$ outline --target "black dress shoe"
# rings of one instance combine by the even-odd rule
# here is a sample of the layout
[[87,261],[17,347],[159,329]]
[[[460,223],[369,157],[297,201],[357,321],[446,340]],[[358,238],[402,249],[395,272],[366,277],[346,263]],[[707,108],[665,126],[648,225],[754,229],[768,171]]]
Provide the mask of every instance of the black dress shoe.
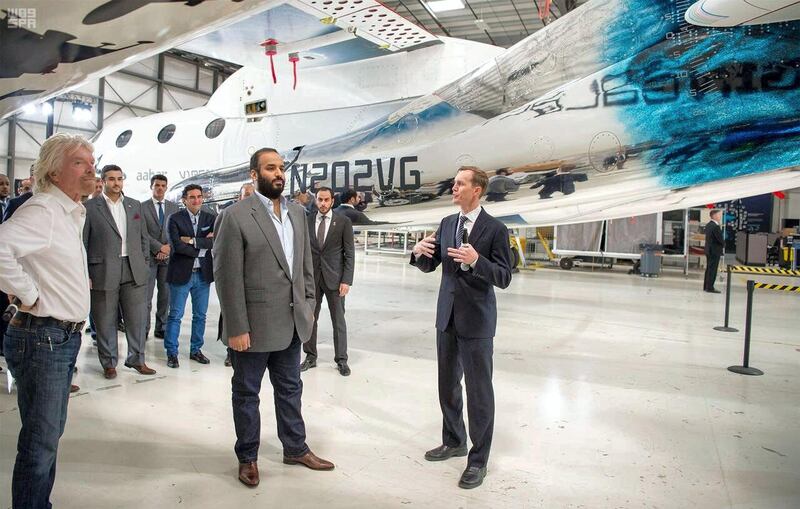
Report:
[[164,339],[164,331],[156,331],[155,330],[154,335],[155,338]]
[[179,366],[179,362],[177,356],[168,356],[167,365],[170,368],[178,368]]
[[348,376],[352,373],[349,367],[346,362],[341,362],[337,364],[337,368],[341,376]]
[[303,372],[308,370],[308,369],[317,367],[316,359],[310,358],[307,356],[305,360],[301,363],[300,367],[300,371]]
[[232,364],[231,359],[230,352],[228,352],[225,359],[224,364],[226,367],[230,367]]
[[194,353],[190,354],[190,359],[200,363],[203,364],[209,364],[210,360],[206,357],[203,354],[203,353],[199,350]]
[[457,447],[451,447],[446,445],[442,445],[425,453],[425,459],[429,461],[442,461],[454,457],[462,457],[467,455],[467,448],[466,443]]
[[486,475],[487,471],[486,467],[478,467],[468,466],[463,473],[458,484],[460,488],[467,489],[475,488],[481,485],[483,480]]

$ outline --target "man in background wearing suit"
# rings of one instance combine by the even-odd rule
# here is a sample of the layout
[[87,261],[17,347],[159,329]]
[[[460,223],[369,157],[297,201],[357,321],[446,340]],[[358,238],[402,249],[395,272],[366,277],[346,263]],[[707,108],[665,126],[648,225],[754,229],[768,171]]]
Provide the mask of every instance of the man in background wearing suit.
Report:
[[435,234],[422,240],[414,246],[411,263],[424,272],[433,272],[441,263],[442,274],[436,315],[439,400],[443,415],[442,445],[425,453],[426,460],[439,461],[467,454],[466,434],[463,420],[461,378],[465,377],[469,422],[469,433],[472,444],[467,463],[459,482],[461,488],[469,489],[479,486],[486,474],[494,422],[494,395],[492,383],[493,361],[493,338],[496,331],[497,311],[493,286],[507,289],[511,280],[512,255],[507,228],[480,207],[480,200],[488,187],[488,175],[478,168],[468,166],[458,169],[453,186],[453,203],[461,208],[461,212],[444,218]]
[[704,279],[704,284],[703,291],[710,293],[722,293],[713,287],[716,279],[719,266],[719,262],[724,250],[724,241],[720,225],[721,217],[721,211],[717,209],[710,212],[710,220],[705,227],[705,252],[707,263]]
[[333,470],[333,464],[316,456],[306,444],[306,432],[301,410],[302,384],[300,376],[300,345],[309,339],[313,325],[313,312],[315,304],[313,264],[305,209],[287,201],[282,195],[285,183],[284,160],[274,149],[262,148],[253,154],[250,161],[250,172],[256,188],[254,195],[226,209],[221,222],[214,248],[214,272],[217,291],[224,319],[223,340],[230,350],[233,369],[232,386],[232,405],[237,438],[235,450],[239,463],[238,480],[250,488],[260,484],[257,464],[260,436],[259,393],[264,372],[268,369],[273,391],[278,435],[283,447],[283,463],[300,464],[314,470]]
[[[0,225],[3,221],[3,215],[10,201],[9,197],[10,193],[10,179],[5,175],[0,173]],[[7,322],[3,320],[0,320],[0,357],[3,353],[2,338],[4,336],[7,326]],[[8,295],[0,291],[0,306],[4,310],[9,303]],[[2,368],[0,366],[0,372],[2,372]]]
[[19,194],[14,198],[9,201],[3,212],[3,221],[7,221],[13,215],[17,208],[18,208],[33,196],[32,187],[35,186],[35,178],[33,173],[34,167],[32,164],[30,171],[30,178],[23,181],[23,186],[27,185],[28,190]]
[[335,359],[339,373],[343,376],[349,376],[351,371],[347,363],[347,333],[345,317],[345,298],[353,281],[354,265],[354,244],[352,223],[346,216],[335,214],[331,209],[333,202],[333,191],[326,187],[321,187],[316,194],[317,213],[308,216],[308,225],[312,254],[316,287],[316,304],[314,314],[314,325],[310,340],[303,344],[303,350],[307,355],[301,366],[301,372],[316,367],[317,353],[317,331],[323,296],[327,299],[332,322]]
[[91,284],[91,317],[96,328],[98,355],[106,379],[115,379],[118,351],[117,321],[120,308],[125,321],[128,350],[125,366],[132,368],[145,376],[157,373],[145,364],[146,293],[149,270],[149,240],[143,220],[141,203],[123,195],[124,174],[120,166],[108,165],[101,170],[104,183],[104,193],[86,202],[86,221],[83,232]]
[[152,199],[142,204],[143,213],[148,234],[150,238],[150,271],[147,292],[147,304],[148,310],[147,317],[146,336],[149,336],[152,314],[152,298],[157,286],[157,306],[154,333],[154,337],[164,339],[164,332],[169,310],[169,288],[166,282],[167,265],[171,250],[167,233],[167,224],[168,218],[179,210],[178,205],[165,199],[165,195],[168,182],[166,176],[158,174],[151,178]]
[[192,306],[192,321],[190,347],[190,359],[203,364],[209,364],[209,359],[200,351],[204,343],[204,338],[210,286],[214,279],[212,255],[211,250],[214,244],[214,225],[216,216],[203,208],[203,188],[195,183],[185,187],[182,193],[182,198],[186,208],[172,215],[168,223],[168,236],[172,249],[167,271],[167,281],[170,286],[169,312],[164,343],[168,359],[167,365],[171,368],[179,368],[178,356],[180,325],[185,309],[187,298],[191,294]]
[[335,210],[336,213],[346,216],[350,220],[353,225],[365,225],[380,224],[369,219],[365,213],[355,208],[359,201],[358,193],[352,189],[347,189],[341,193],[341,204]]

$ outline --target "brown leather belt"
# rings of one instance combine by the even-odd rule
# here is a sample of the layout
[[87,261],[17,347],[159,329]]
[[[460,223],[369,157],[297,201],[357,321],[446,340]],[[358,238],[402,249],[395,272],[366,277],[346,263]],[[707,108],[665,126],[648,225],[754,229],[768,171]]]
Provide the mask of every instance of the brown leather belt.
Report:
[[61,329],[70,334],[81,331],[86,321],[74,322],[60,320],[50,317],[38,317],[26,312],[18,311],[9,323],[11,326],[28,329],[38,327],[52,327]]

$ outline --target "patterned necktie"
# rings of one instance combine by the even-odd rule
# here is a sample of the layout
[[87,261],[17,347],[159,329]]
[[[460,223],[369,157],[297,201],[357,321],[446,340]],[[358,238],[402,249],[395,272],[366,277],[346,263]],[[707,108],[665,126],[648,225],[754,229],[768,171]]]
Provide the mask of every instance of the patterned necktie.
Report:
[[325,231],[325,224],[326,216],[322,214],[320,223],[317,232],[317,237],[318,243],[321,247],[324,243]]
[[160,225],[163,227],[164,221],[164,217],[163,204],[162,202],[158,202],[158,217]]
[[192,216],[192,220],[193,228],[195,236],[197,235],[197,216],[193,215]]
[[456,239],[455,246],[457,249],[461,247],[466,234],[465,225],[467,218],[464,214],[460,215],[457,229],[456,234]]

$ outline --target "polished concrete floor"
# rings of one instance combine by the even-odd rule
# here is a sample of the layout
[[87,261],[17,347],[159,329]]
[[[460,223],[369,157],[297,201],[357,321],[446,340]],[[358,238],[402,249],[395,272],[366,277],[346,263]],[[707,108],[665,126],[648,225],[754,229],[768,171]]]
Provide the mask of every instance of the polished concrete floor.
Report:
[[[160,340],[149,342],[148,362],[159,374],[147,378],[122,367],[116,381],[104,380],[88,336],[78,359],[80,392],[71,398],[67,426],[59,451],[58,476],[52,499],[56,508],[215,508],[257,503],[259,507],[381,508],[385,507],[502,508],[800,508],[800,302],[797,295],[765,292],[756,294],[751,364],[765,371],[764,377],[745,377],[724,369],[741,362],[743,334],[714,332],[722,318],[724,295],[702,294],[700,276],[666,275],[658,279],[644,279],[619,272],[541,270],[516,274],[509,290],[498,292],[499,327],[495,343],[496,425],[489,474],[482,488],[465,492],[456,486],[464,458],[429,464],[422,453],[440,442],[433,323],[439,276],[420,273],[399,257],[358,254],[355,286],[347,302],[352,377],[343,378],[335,370],[330,339],[322,342],[319,367],[304,374],[304,408],[309,444],[316,453],[337,463],[333,472],[316,472],[282,463],[268,381],[262,391],[261,485],[253,491],[237,482],[228,368],[223,367],[224,348],[214,341],[218,303],[212,299],[205,352],[213,362],[206,367],[188,360],[188,319],[183,322],[181,368],[168,370]],[[10,507],[10,484],[19,419],[15,394],[0,393],[0,508]],[[735,286],[732,324],[743,329],[745,293],[741,281]],[[320,338],[330,338],[330,322],[323,318]]]

